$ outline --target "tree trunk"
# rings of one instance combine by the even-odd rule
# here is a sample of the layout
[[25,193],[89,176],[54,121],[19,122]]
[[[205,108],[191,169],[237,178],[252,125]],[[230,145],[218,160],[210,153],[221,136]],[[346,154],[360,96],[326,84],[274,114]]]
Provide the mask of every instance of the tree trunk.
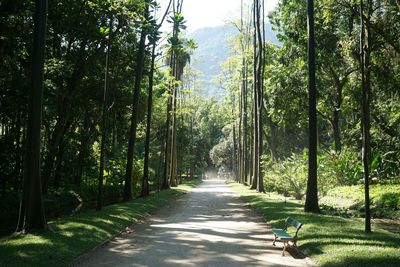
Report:
[[340,124],[339,126],[340,120],[339,122],[340,115],[340,111],[336,106],[333,112],[333,122],[332,120],[333,126],[333,130],[335,149],[336,153],[339,153],[341,150],[341,141]]
[[168,99],[167,109],[166,120],[166,132],[164,150],[164,163],[163,178],[163,182],[162,189],[168,189],[169,187],[169,182],[168,176],[169,172],[170,154],[169,155],[170,147],[170,122],[171,114],[170,116],[172,105],[172,96],[173,95],[169,94]]
[[24,173],[24,184],[18,223],[16,231],[26,233],[36,230],[47,229],[47,224],[45,218],[42,194],[40,171],[40,142],[42,115],[43,76],[44,70],[44,62],[47,16],[47,10],[48,4],[47,0],[37,0],[35,7],[33,52],[32,61],[32,82],[29,100],[28,127],[27,134]]
[[129,134],[129,139],[127,157],[124,188],[123,200],[128,201],[132,199],[132,176],[133,168],[134,150],[136,138],[137,122],[138,118],[139,106],[139,100],[141,89],[141,81],[142,81],[144,65],[145,49],[146,48],[145,43],[147,35],[147,30],[146,25],[149,15],[149,0],[147,0],[144,15],[144,19],[142,27],[138,50],[137,54],[135,78],[135,82],[133,95],[131,123]]
[[314,28],[314,5],[313,0],[308,0],[307,4],[308,16],[308,78],[309,100],[309,145],[308,168],[308,176],[306,196],[305,207],[305,212],[319,212],[317,180],[317,123],[316,100],[315,66],[315,51]]
[[237,157],[236,159],[237,152],[236,133],[236,118],[234,110],[235,104],[235,97],[233,97],[232,106],[232,115],[234,119],[234,121],[232,124],[232,138],[233,146],[232,165],[232,171],[233,179],[236,180],[237,180]]
[[109,79],[109,57],[111,45],[111,35],[113,24],[113,17],[111,14],[109,24],[109,34],[107,43],[107,47],[105,65],[104,88],[103,92],[102,115],[102,130],[100,150],[99,176],[98,177],[98,186],[97,203],[96,210],[101,210],[103,205],[103,178],[105,166],[105,157],[107,138],[107,118],[108,114],[107,110],[108,104]]
[[263,23],[263,15],[261,12],[261,8],[263,8],[263,3],[257,0],[256,12],[256,25],[257,41],[258,45],[257,50],[257,78],[256,83],[257,97],[258,129],[257,135],[258,141],[257,170],[258,174],[257,185],[257,191],[260,193],[264,192],[263,177],[261,170],[261,157],[263,153],[263,126],[262,113],[263,101],[264,67],[264,49],[263,35],[261,29],[261,23]]
[[172,133],[171,154],[171,158],[170,179],[170,185],[173,187],[177,186],[176,176],[177,170],[176,166],[177,160],[177,130],[177,120],[176,116],[177,106],[177,89],[178,89],[176,85],[174,85],[173,90],[173,100],[172,113],[173,111],[172,120]]
[[154,77],[155,61],[156,55],[155,53],[156,45],[154,41],[152,49],[151,62],[151,67],[149,75],[149,90],[148,94],[147,113],[146,137],[145,144],[145,148],[144,169],[144,173],[142,181],[142,187],[141,196],[143,197],[149,195],[149,160],[151,129],[152,110],[153,98],[153,85]]
[[365,208],[365,233],[371,233],[370,199],[369,194],[369,168],[371,155],[370,138],[370,104],[371,98],[370,63],[370,16],[372,7],[372,3],[368,0],[367,1],[367,15],[364,14],[364,0],[361,0],[360,5],[361,28],[360,37],[360,54],[361,66],[362,88],[362,120],[361,124],[362,130],[362,158],[364,170]]
[[[238,109],[239,107],[239,117],[238,138],[238,176],[237,178],[238,182],[244,184],[243,167],[243,147],[244,149],[243,134],[244,129],[243,122],[243,81],[240,86],[241,86],[241,88],[239,94]],[[242,70],[242,74],[243,76],[243,72]]]
[[259,135],[258,137],[259,131],[259,116],[258,105],[259,101],[258,88],[259,81],[260,83],[258,72],[258,57],[259,55],[257,50],[258,38],[258,33],[257,24],[258,18],[257,14],[258,6],[259,5],[258,0],[254,0],[253,3],[253,64],[253,116],[254,120],[253,137],[253,165],[252,167],[253,171],[253,175],[250,189],[257,189],[257,185],[259,180]]

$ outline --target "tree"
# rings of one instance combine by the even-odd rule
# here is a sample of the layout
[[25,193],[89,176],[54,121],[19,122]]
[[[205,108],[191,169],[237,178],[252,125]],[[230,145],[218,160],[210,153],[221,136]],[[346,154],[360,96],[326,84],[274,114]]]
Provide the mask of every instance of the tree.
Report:
[[107,111],[108,107],[109,73],[109,59],[111,43],[111,36],[113,24],[113,17],[111,15],[109,25],[109,32],[105,64],[104,88],[103,94],[102,113],[102,130],[100,150],[100,159],[99,170],[98,187],[97,210],[101,210],[103,205],[103,182],[105,159],[105,152],[107,137]]
[[148,32],[148,27],[147,23],[149,15],[149,11],[150,1],[146,0],[145,5],[144,17],[142,22],[142,26],[136,62],[135,79],[134,89],[133,90],[132,113],[130,125],[129,139],[125,174],[124,187],[124,193],[123,198],[126,202],[132,199],[132,175],[134,154],[134,150],[136,138],[137,125],[139,108],[139,98],[141,90],[141,83],[143,75],[144,64],[145,50],[146,46],[145,45],[146,39]]
[[308,20],[308,77],[309,99],[309,152],[308,175],[305,208],[305,212],[319,212],[318,200],[317,177],[317,124],[316,101],[315,65],[315,51],[314,28],[314,4],[313,0],[307,0]]
[[360,57],[362,97],[362,101],[361,105],[362,109],[362,118],[361,122],[362,138],[362,159],[364,170],[365,207],[365,233],[371,233],[371,227],[370,202],[369,195],[369,181],[371,152],[370,141],[370,112],[371,90],[371,83],[370,79],[371,75],[370,66],[370,17],[372,13],[372,1],[368,0],[366,2],[366,14],[364,11],[364,0],[360,0],[360,19],[361,23],[360,40]]
[[28,122],[24,171],[23,191],[22,195],[17,232],[28,233],[34,230],[47,229],[47,224],[45,218],[42,196],[40,162],[40,149],[42,114],[43,79],[44,67],[44,60],[46,33],[48,4],[47,0],[37,0],[35,7],[34,30],[33,52],[32,59],[32,80],[29,102]]
[[146,135],[145,146],[144,169],[143,173],[142,188],[141,196],[147,196],[149,193],[149,163],[150,145],[151,123],[152,114],[153,98],[153,91],[154,77],[156,53],[156,46],[159,39],[159,33],[158,31],[162,25],[166,17],[169,12],[171,4],[172,4],[172,0],[170,0],[167,8],[162,18],[160,23],[154,27],[152,34],[150,38],[150,44],[152,44],[151,58],[151,62],[149,74],[149,77],[147,110]]
[[[178,163],[177,140],[177,129],[178,125],[177,121],[178,99],[178,92],[186,64],[190,61],[190,56],[191,50],[195,49],[195,43],[191,40],[181,39],[180,34],[181,30],[186,28],[184,18],[181,14],[182,5],[183,1],[177,1],[176,6],[173,4],[173,16],[169,17],[173,27],[172,36],[168,39],[169,47],[168,54],[169,58],[170,74],[172,78],[170,85],[169,96],[167,110],[167,116],[166,129],[167,127],[165,146],[164,179],[163,187],[170,186],[176,186],[177,184],[176,177],[178,168],[177,167]],[[171,139],[169,136],[171,133]]]
[[262,21],[262,14],[261,9],[263,8],[263,4],[258,0],[254,0],[253,5],[253,24],[254,28],[253,53],[253,112],[254,121],[253,136],[253,178],[251,186],[252,189],[257,189],[258,192],[264,192],[263,179],[260,166],[261,162],[261,156],[263,151],[262,136],[263,132],[262,113],[264,97],[263,95],[264,65],[265,65],[264,58],[264,42],[261,27]]

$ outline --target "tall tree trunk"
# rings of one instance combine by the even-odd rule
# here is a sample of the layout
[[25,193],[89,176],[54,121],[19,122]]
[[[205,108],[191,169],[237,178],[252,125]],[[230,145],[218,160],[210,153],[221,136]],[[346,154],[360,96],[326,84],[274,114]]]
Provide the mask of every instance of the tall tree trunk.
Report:
[[194,121],[192,114],[190,117],[190,154],[192,157],[191,156],[190,169],[190,179],[193,179],[194,171],[194,164],[193,157],[194,151],[193,146],[194,142],[193,129],[193,119]]
[[370,104],[371,98],[370,63],[370,16],[372,8],[372,4],[371,1],[367,0],[367,13],[365,16],[364,7],[364,0],[361,0],[360,5],[361,28],[360,37],[360,54],[361,66],[362,88],[362,124],[361,122],[362,130],[362,158],[364,170],[365,208],[365,233],[371,233],[370,199],[369,194],[369,170],[371,156],[370,139]]
[[169,92],[167,108],[166,121],[166,131],[164,149],[164,163],[163,178],[163,182],[162,189],[168,189],[169,187],[169,178],[168,180],[170,161],[170,145],[171,147],[170,138],[170,122],[171,118],[172,98],[172,92]]
[[315,66],[315,51],[314,28],[314,5],[313,0],[308,0],[307,4],[308,16],[308,78],[309,100],[309,145],[308,168],[308,176],[306,196],[305,207],[305,212],[319,212],[317,180],[317,123],[316,100]]
[[104,84],[102,110],[102,130],[100,150],[100,159],[99,168],[97,200],[97,204],[96,209],[101,211],[103,204],[103,178],[105,166],[105,157],[107,138],[107,119],[108,111],[107,113],[108,102],[109,80],[109,58],[111,46],[111,36],[113,24],[113,17],[111,14],[109,24],[109,34],[107,42],[107,47],[105,65]]
[[[242,91],[243,89],[242,94],[243,102],[242,106],[243,112],[242,110],[243,122],[243,134],[242,139],[243,137],[242,162],[242,169],[243,167],[242,180],[246,183],[247,183],[248,173],[249,168],[248,151],[248,139],[247,118],[247,87],[248,89],[247,80],[247,59],[244,57],[242,60],[243,68],[242,73],[243,71]],[[243,51],[244,55],[245,54],[245,48]]]
[[27,134],[24,173],[24,184],[18,223],[16,231],[19,232],[28,233],[37,229],[47,229],[47,224],[45,218],[42,194],[40,171],[40,141],[42,117],[42,104],[43,86],[44,60],[46,35],[47,13],[48,4],[47,0],[37,0],[35,7],[33,52],[32,61],[32,82],[29,100],[28,127]]
[[233,123],[232,124],[232,139],[233,145],[232,164],[232,171],[233,179],[236,180],[237,180],[237,157],[236,159],[237,153],[236,132],[236,123],[235,104],[236,100],[234,96],[233,95],[232,104],[232,116],[234,119]]
[[258,45],[257,50],[257,78],[256,82],[257,96],[258,129],[257,135],[258,141],[257,171],[258,173],[257,188],[256,188],[259,193],[264,192],[263,177],[261,170],[261,158],[263,151],[263,126],[262,113],[263,101],[264,67],[264,44],[262,30],[261,23],[263,23],[263,14],[260,12],[263,7],[263,1],[257,0],[256,13],[256,23],[257,41]]
[[258,107],[259,103],[259,85],[260,81],[259,72],[259,56],[258,47],[259,43],[258,36],[258,19],[259,21],[258,7],[259,3],[258,0],[254,0],[253,3],[253,112],[254,116],[253,141],[253,152],[254,150],[253,159],[253,175],[251,185],[251,189],[257,189],[259,178],[259,125],[260,127],[259,118],[259,111]]
[[249,183],[247,184],[251,184],[251,182],[253,179],[254,174],[253,165],[251,164],[254,158],[254,144],[253,146],[254,140],[254,104],[252,103],[254,100],[252,96],[251,101],[250,122],[250,133],[252,133],[253,134],[249,134],[249,146],[250,150],[249,165]]
[[133,95],[131,123],[129,134],[129,139],[127,157],[125,177],[124,190],[123,197],[124,201],[128,201],[132,199],[132,175],[133,169],[134,149],[136,138],[137,122],[138,118],[139,104],[139,100],[141,89],[141,81],[142,81],[144,65],[145,49],[146,48],[145,43],[148,32],[147,31],[146,25],[149,15],[149,0],[147,0],[145,10],[144,19],[142,27],[138,50],[137,54],[135,78],[135,82]]
[[173,187],[177,186],[176,176],[177,170],[177,165],[176,167],[177,159],[177,118],[176,114],[177,110],[177,91],[178,89],[176,85],[174,85],[173,90],[173,98],[172,113],[173,111],[172,118],[172,133],[171,154],[171,158],[170,179],[170,185]]
[[340,122],[340,111],[336,106],[333,112],[333,120],[332,122],[333,126],[334,144],[335,148],[335,152],[338,153],[341,151],[341,141]]
[[151,62],[151,66],[149,76],[149,90],[148,94],[147,113],[146,137],[145,144],[144,170],[142,182],[142,187],[141,196],[149,196],[149,159],[150,147],[151,123],[152,115],[153,93],[153,85],[154,77],[155,61],[156,55],[155,51],[156,47],[156,43],[154,41],[152,49]]
[[[244,148],[243,135],[244,128],[243,123],[243,81],[240,86],[238,106],[239,110],[239,118],[238,139],[238,178],[237,176],[238,182],[243,184],[245,183],[243,173],[243,152]],[[242,73],[243,75],[243,70]]]
[[249,141],[249,136],[252,136],[251,135],[248,130],[248,86],[249,88],[248,81],[248,62],[246,58],[244,58],[244,79],[243,84],[244,88],[243,101],[243,148],[244,146],[243,153],[243,159],[244,179],[245,183],[249,183],[251,175],[250,171],[252,168],[250,161],[252,157],[249,153],[249,145],[247,144],[251,144],[251,141]]

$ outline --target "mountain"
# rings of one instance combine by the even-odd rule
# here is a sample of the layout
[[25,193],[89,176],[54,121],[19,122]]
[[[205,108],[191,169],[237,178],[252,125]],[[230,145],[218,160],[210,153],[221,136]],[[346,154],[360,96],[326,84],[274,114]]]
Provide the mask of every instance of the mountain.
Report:
[[[239,33],[234,26],[230,24],[220,26],[201,28],[188,35],[189,38],[194,40],[197,43],[198,47],[192,56],[192,67],[201,71],[204,76],[200,77],[201,82],[203,88],[200,92],[201,95],[208,97],[215,97],[216,99],[220,99],[224,96],[225,92],[215,84],[212,82],[221,70],[220,66],[232,53],[228,47],[229,40]],[[266,23],[266,39],[270,42],[277,44],[279,43],[276,38],[276,33],[272,31],[271,26]]]

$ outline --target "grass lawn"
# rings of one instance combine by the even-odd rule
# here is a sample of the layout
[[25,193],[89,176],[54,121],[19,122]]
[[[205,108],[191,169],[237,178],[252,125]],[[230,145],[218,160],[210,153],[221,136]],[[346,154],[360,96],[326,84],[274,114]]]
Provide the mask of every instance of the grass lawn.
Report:
[[[325,210],[327,207],[329,211],[340,213],[343,215],[356,216],[360,217],[364,212],[364,185],[355,185],[353,186],[343,186],[334,188],[328,191],[327,195],[321,199],[320,204],[324,205]],[[400,185],[370,185],[371,213],[373,217],[378,218],[400,220]]]
[[282,198],[266,194],[258,194],[248,189],[248,187],[234,183],[229,184],[257,211],[263,214],[268,222],[275,227],[283,227],[285,218],[289,216],[294,218],[305,224],[299,232],[299,240],[298,244],[301,250],[308,255],[321,266],[396,266],[400,266],[400,234],[396,234],[382,229],[373,228],[373,233],[369,234],[364,234],[364,223],[363,219],[341,218],[343,217],[305,213],[303,210],[303,205],[297,201],[286,201]]
[[159,208],[169,203],[169,201],[183,194],[193,187],[200,183],[200,180],[194,180],[169,190],[164,190],[147,198],[136,199],[130,202],[126,203],[107,206],[100,212],[90,211],[71,217],[67,217],[48,223],[54,231],[50,231],[33,234],[11,237],[0,239],[0,267],[11,266],[15,267],[24,266],[38,266],[42,267],[49,266],[65,266],[77,257],[84,253],[89,251],[106,240],[144,217]]

